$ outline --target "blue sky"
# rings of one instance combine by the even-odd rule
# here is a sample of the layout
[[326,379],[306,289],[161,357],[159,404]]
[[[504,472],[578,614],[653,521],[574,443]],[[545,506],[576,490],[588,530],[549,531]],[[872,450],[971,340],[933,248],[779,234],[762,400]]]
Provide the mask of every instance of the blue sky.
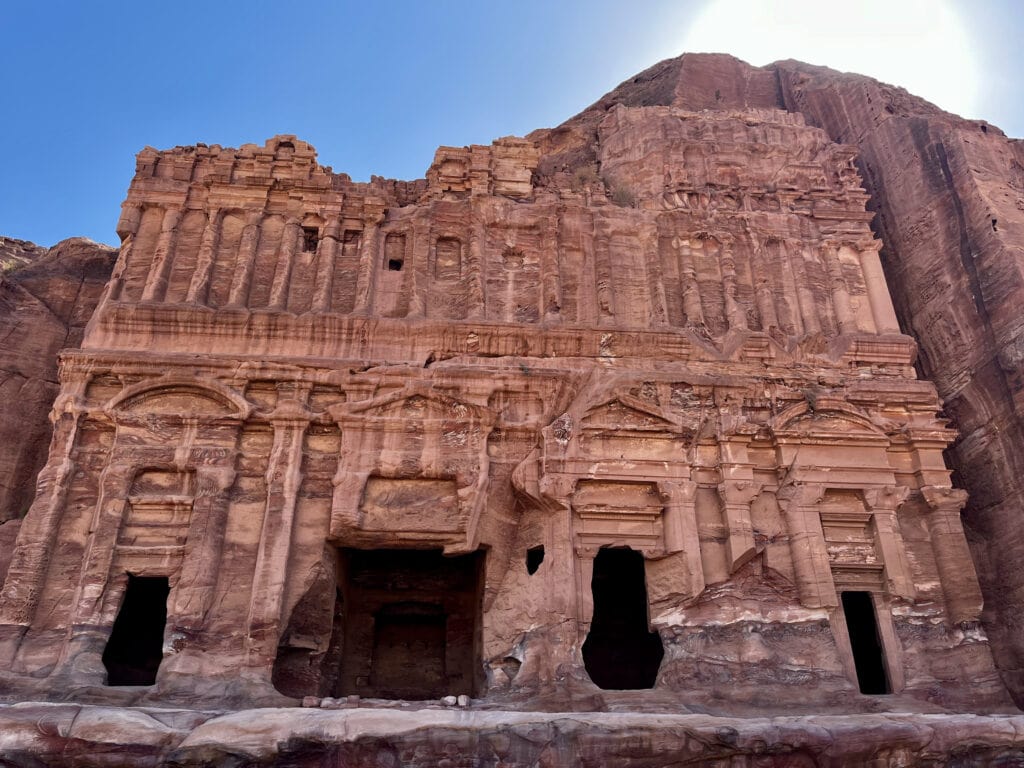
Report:
[[785,56],[862,72],[909,88],[948,109],[989,120],[1013,136],[1024,136],[1023,9],[1009,0],[848,0],[833,4],[819,0],[622,0],[481,2],[391,0],[387,2],[231,2],[78,0],[65,2],[8,0],[0,5],[0,92],[3,106],[0,133],[6,151],[0,183],[0,234],[48,245],[75,234],[116,245],[113,229],[134,168],[134,154],[146,145],[163,148],[200,142],[233,146],[291,132],[317,146],[321,162],[362,181],[372,174],[402,178],[422,177],[437,146],[479,143],[560,123],[633,74],[663,58],[694,49],[728,51],[759,65]]

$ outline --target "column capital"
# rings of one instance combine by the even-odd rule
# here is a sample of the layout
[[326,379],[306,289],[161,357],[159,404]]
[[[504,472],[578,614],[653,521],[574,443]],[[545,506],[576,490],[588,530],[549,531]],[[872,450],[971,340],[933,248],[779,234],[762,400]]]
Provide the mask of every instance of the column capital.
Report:
[[718,484],[717,488],[724,502],[728,504],[750,504],[757,496],[761,490],[762,484],[751,480],[743,480],[727,479]]
[[667,504],[674,503],[691,503],[695,498],[698,485],[696,481],[692,480],[658,480],[657,485],[658,489],[663,501]]
[[784,485],[777,491],[777,499],[801,507],[813,506],[821,503],[823,499],[825,486],[819,483],[807,483],[796,481]]
[[179,222],[183,209],[181,205],[170,204],[163,207],[164,213],[161,226],[161,231],[165,232],[170,231],[176,228]]
[[923,486],[921,490],[922,495],[931,509],[938,511],[951,511],[958,514],[965,505],[968,499],[967,491],[957,488],[938,486]]
[[864,495],[868,506],[871,511],[880,511],[884,510],[895,511],[903,502],[909,493],[910,489],[904,486],[890,485],[867,489]]

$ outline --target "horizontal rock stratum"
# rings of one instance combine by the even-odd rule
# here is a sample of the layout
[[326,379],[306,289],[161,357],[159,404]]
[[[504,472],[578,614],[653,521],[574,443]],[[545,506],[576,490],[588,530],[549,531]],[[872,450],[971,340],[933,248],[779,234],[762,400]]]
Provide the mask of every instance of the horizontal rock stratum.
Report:
[[[50,446],[28,514],[15,509],[39,460],[30,445],[13,451],[1,543],[17,530],[0,598],[0,692],[13,705],[0,710],[0,745],[17,761],[129,749],[137,764],[272,763],[560,765],[593,763],[599,755],[641,766],[733,760],[732,765],[995,763],[1024,759],[1013,700],[1021,700],[1019,488],[1019,244],[1024,188],[1018,145],[986,123],[968,122],[877,81],[788,61],[757,69],[724,55],[688,55],[652,66],[559,127],[463,148],[440,147],[424,180],[355,182],[318,164],[312,147],[293,135],[235,149],[203,145],[141,152],[117,229],[123,243],[100,296],[72,301],[91,317],[61,355]],[[12,241],[8,283],[32,269],[29,246]],[[35,406],[24,428],[45,435],[44,407]]]
[[184,768],[215,765],[319,767],[324,765],[433,767],[438,766],[500,766],[627,765],[639,768],[668,768],[672,766],[782,766],[798,768],[820,765],[1012,765],[1018,760],[1023,716],[1005,716],[893,714],[881,715],[731,718],[698,715],[621,713],[465,712],[434,708],[325,711],[304,709],[265,709],[220,715],[178,710],[115,709],[64,704],[16,705],[0,711],[0,746],[8,760],[60,765],[72,754],[79,768],[115,765],[130,768],[159,764]]

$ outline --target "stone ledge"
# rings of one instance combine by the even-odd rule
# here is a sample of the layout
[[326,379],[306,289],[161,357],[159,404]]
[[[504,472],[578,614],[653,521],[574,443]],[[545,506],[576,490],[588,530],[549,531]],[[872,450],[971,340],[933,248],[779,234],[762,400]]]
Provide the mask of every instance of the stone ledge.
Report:
[[523,766],[620,765],[648,768],[685,765],[774,766],[861,765],[884,766],[936,764],[977,765],[1018,765],[1024,762],[1024,715],[947,715],[903,714],[750,718],[630,713],[536,713],[459,710],[414,703],[407,709],[257,709],[224,714],[187,710],[103,707],[29,702],[0,708],[0,755],[4,766],[142,766],[259,765],[318,766],[325,765],[426,766]]

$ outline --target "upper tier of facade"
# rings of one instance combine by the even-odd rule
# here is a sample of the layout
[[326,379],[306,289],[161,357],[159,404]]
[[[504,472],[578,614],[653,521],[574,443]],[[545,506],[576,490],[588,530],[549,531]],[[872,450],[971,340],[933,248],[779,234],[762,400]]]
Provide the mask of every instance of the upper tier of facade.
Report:
[[[600,123],[598,161],[538,174],[539,149],[527,139],[503,138],[488,146],[439,149],[424,181],[358,183],[318,165],[312,146],[286,135],[236,150],[202,146],[142,151],[118,227],[124,246],[111,286],[82,346],[87,349],[147,349],[157,337],[166,351],[207,338],[211,352],[421,362],[428,358],[462,354],[607,357],[632,353],[682,359],[773,359],[782,364],[827,352],[834,364],[909,365],[914,345],[900,334],[882,274],[852,148],[836,144],[795,114],[771,110],[698,114],[668,107],[613,108]],[[369,333],[367,324],[395,328],[392,334]],[[860,339],[837,347],[827,342],[840,337]],[[413,321],[418,332],[401,333]]]

